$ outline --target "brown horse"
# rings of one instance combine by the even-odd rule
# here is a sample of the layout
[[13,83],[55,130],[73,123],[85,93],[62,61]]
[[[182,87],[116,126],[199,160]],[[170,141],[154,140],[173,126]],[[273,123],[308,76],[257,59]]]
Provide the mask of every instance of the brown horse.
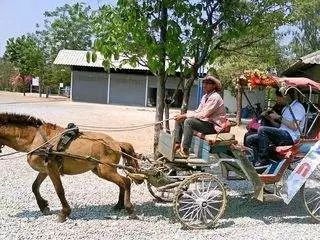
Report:
[[[121,143],[116,141],[106,134],[90,132],[81,132],[68,146],[65,152],[72,156],[63,156],[58,159],[54,156],[45,157],[40,155],[35,152],[28,154],[27,160],[30,166],[39,173],[32,186],[32,190],[35,195],[38,205],[42,213],[46,214],[50,211],[46,200],[41,197],[39,190],[41,184],[48,175],[54,186],[56,192],[60,200],[62,207],[58,220],[61,222],[65,221],[71,211],[70,207],[65,197],[64,189],[61,180],[60,175],[65,174],[71,175],[84,173],[90,170],[101,178],[108,180],[118,185],[120,190],[118,203],[115,205],[115,209],[120,209],[125,208],[131,217],[134,217],[133,206],[130,200],[130,189],[131,183],[130,179],[119,174],[115,165],[120,162],[121,153],[127,153],[123,157],[130,166],[138,167],[137,161],[129,156],[135,156],[132,145],[127,143]],[[0,115],[0,146],[5,145],[18,151],[28,153],[49,140],[61,134],[65,129],[54,124],[46,123],[40,120],[31,116],[5,113]],[[100,161],[98,162],[89,161],[74,157],[74,155],[83,156],[90,156]],[[49,143],[56,149],[59,136]]]

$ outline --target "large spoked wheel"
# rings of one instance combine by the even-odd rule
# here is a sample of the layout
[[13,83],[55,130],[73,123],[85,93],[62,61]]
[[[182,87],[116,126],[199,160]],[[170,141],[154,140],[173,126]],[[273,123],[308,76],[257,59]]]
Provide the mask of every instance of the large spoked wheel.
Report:
[[201,173],[199,174],[195,174],[187,178],[178,186],[174,200],[174,215],[185,227],[193,229],[200,229],[213,227],[214,225],[223,214],[226,206],[226,192],[221,181],[213,175],[205,173]]
[[302,188],[302,193],[303,197],[304,205],[307,211],[312,218],[317,221],[320,222],[320,167],[319,165],[316,169],[307,180]]

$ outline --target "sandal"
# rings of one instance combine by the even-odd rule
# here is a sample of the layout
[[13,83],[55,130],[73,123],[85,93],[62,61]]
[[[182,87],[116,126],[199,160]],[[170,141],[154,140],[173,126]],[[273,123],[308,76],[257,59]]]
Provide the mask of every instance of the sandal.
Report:
[[175,158],[180,159],[185,159],[189,158],[189,154],[184,152],[182,149],[178,149],[180,150],[176,151],[175,156]]
[[175,153],[176,152],[180,150],[180,143],[175,143],[174,148]]

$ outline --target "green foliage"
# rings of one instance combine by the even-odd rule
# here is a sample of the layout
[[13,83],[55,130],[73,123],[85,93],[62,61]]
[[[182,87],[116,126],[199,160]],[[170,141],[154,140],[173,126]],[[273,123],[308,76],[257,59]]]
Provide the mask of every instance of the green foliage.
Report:
[[[119,0],[116,7],[105,6],[94,17],[94,30],[97,36],[94,48],[102,53],[106,59],[105,66],[110,68],[111,58],[123,54],[128,58],[123,61],[133,64],[141,63],[147,66],[155,75],[159,75],[160,70],[164,63],[161,59],[162,49],[160,28],[165,24],[167,30],[164,39],[166,66],[166,75],[174,75],[179,68],[183,77],[192,79],[185,85],[185,95],[189,94],[194,81],[197,77],[198,68],[207,64],[213,66],[228,83],[240,72],[248,68],[278,68],[281,63],[281,58],[274,34],[278,27],[289,21],[288,14],[288,2],[283,0],[247,1],[239,0],[221,1],[215,0],[211,1],[165,0],[152,1],[144,0],[139,1],[129,0]],[[168,17],[166,23],[161,20],[162,8],[167,8]]]
[[233,0],[229,1],[197,1],[190,5],[190,9],[195,9],[195,11],[187,11],[189,21],[188,26],[190,26],[191,33],[186,40],[186,55],[192,57],[195,61],[194,66],[197,67],[208,63],[212,63],[216,62],[217,58],[222,55],[227,56],[238,54],[253,46],[259,46],[260,42],[269,39],[274,39],[274,32],[278,27],[282,25],[285,17],[286,1],[246,1]]
[[14,64],[18,69],[20,74],[24,76],[27,75],[35,75],[37,76],[41,74],[44,66],[44,58],[42,49],[40,49],[35,38],[30,35],[24,35],[15,39],[11,37],[7,42],[6,49],[4,54],[4,58]]
[[12,90],[11,80],[13,76],[17,75],[18,73],[17,69],[16,69],[12,63],[6,60],[0,58],[0,89],[3,90]]
[[276,36],[271,37],[273,38],[267,38],[253,46],[247,48],[238,52],[234,52],[231,54],[228,52],[221,52],[221,56],[217,57],[214,65],[216,66],[217,73],[226,89],[230,89],[233,94],[235,94],[235,89],[237,78],[242,74],[244,70],[249,70],[258,69],[264,71],[275,70],[279,73],[283,71],[288,65],[287,61],[282,55],[282,51],[278,43]]
[[70,85],[70,78],[71,72],[70,67],[66,66],[62,66],[52,65],[53,66],[49,66],[45,67],[44,74],[44,78],[43,78],[45,85],[51,87],[49,88],[53,89],[53,92],[56,92],[59,86],[59,83],[64,83],[64,86]]
[[[96,13],[93,26],[96,37],[94,44],[94,49],[100,52],[104,55],[106,68],[110,68],[111,58],[117,59],[121,56],[125,56],[122,63],[130,63],[131,65],[140,64],[149,67],[150,71],[156,75],[159,75],[161,67],[165,64],[161,59],[163,47],[167,60],[166,72],[170,75],[174,74],[177,67],[181,61],[183,56],[183,46],[180,39],[181,29],[177,21],[169,17],[175,15],[178,7],[183,1],[176,0],[166,1],[142,1],[120,0],[116,7],[104,6]],[[168,10],[169,16],[167,21],[161,21],[161,10],[164,8]],[[164,23],[166,26],[165,41],[161,42],[160,30]]]
[[47,62],[52,63],[55,58],[60,50],[64,49],[81,50],[85,50],[90,48],[92,43],[91,38],[92,38],[91,23],[91,11],[90,7],[83,3],[75,3],[77,4],[70,5],[66,4],[62,7],[58,7],[53,11],[49,11],[44,13],[45,18],[44,23],[44,30],[37,31],[37,35],[40,43],[46,54]]
[[291,25],[294,28],[291,28],[290,33],[293,37],[293,39],[289,45],[289,49],[294,55],[297,58],[301,57],[307,54],[311,53],[320,49],[320,1],[310,0],[292,0],[291,11],[292,12],[291,19],[292,20]]

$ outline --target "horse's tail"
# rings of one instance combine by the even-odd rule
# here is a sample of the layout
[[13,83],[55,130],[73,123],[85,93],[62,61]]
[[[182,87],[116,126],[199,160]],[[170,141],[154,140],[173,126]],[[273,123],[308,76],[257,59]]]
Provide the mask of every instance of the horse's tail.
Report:
[[126,166],[130,166],[138,170],[140,169],[137,159],[137,156],[132,145],[130,143],[124,142],[119,142],[120,147],[121,149],[121,153],[124,160],[124,162]]

